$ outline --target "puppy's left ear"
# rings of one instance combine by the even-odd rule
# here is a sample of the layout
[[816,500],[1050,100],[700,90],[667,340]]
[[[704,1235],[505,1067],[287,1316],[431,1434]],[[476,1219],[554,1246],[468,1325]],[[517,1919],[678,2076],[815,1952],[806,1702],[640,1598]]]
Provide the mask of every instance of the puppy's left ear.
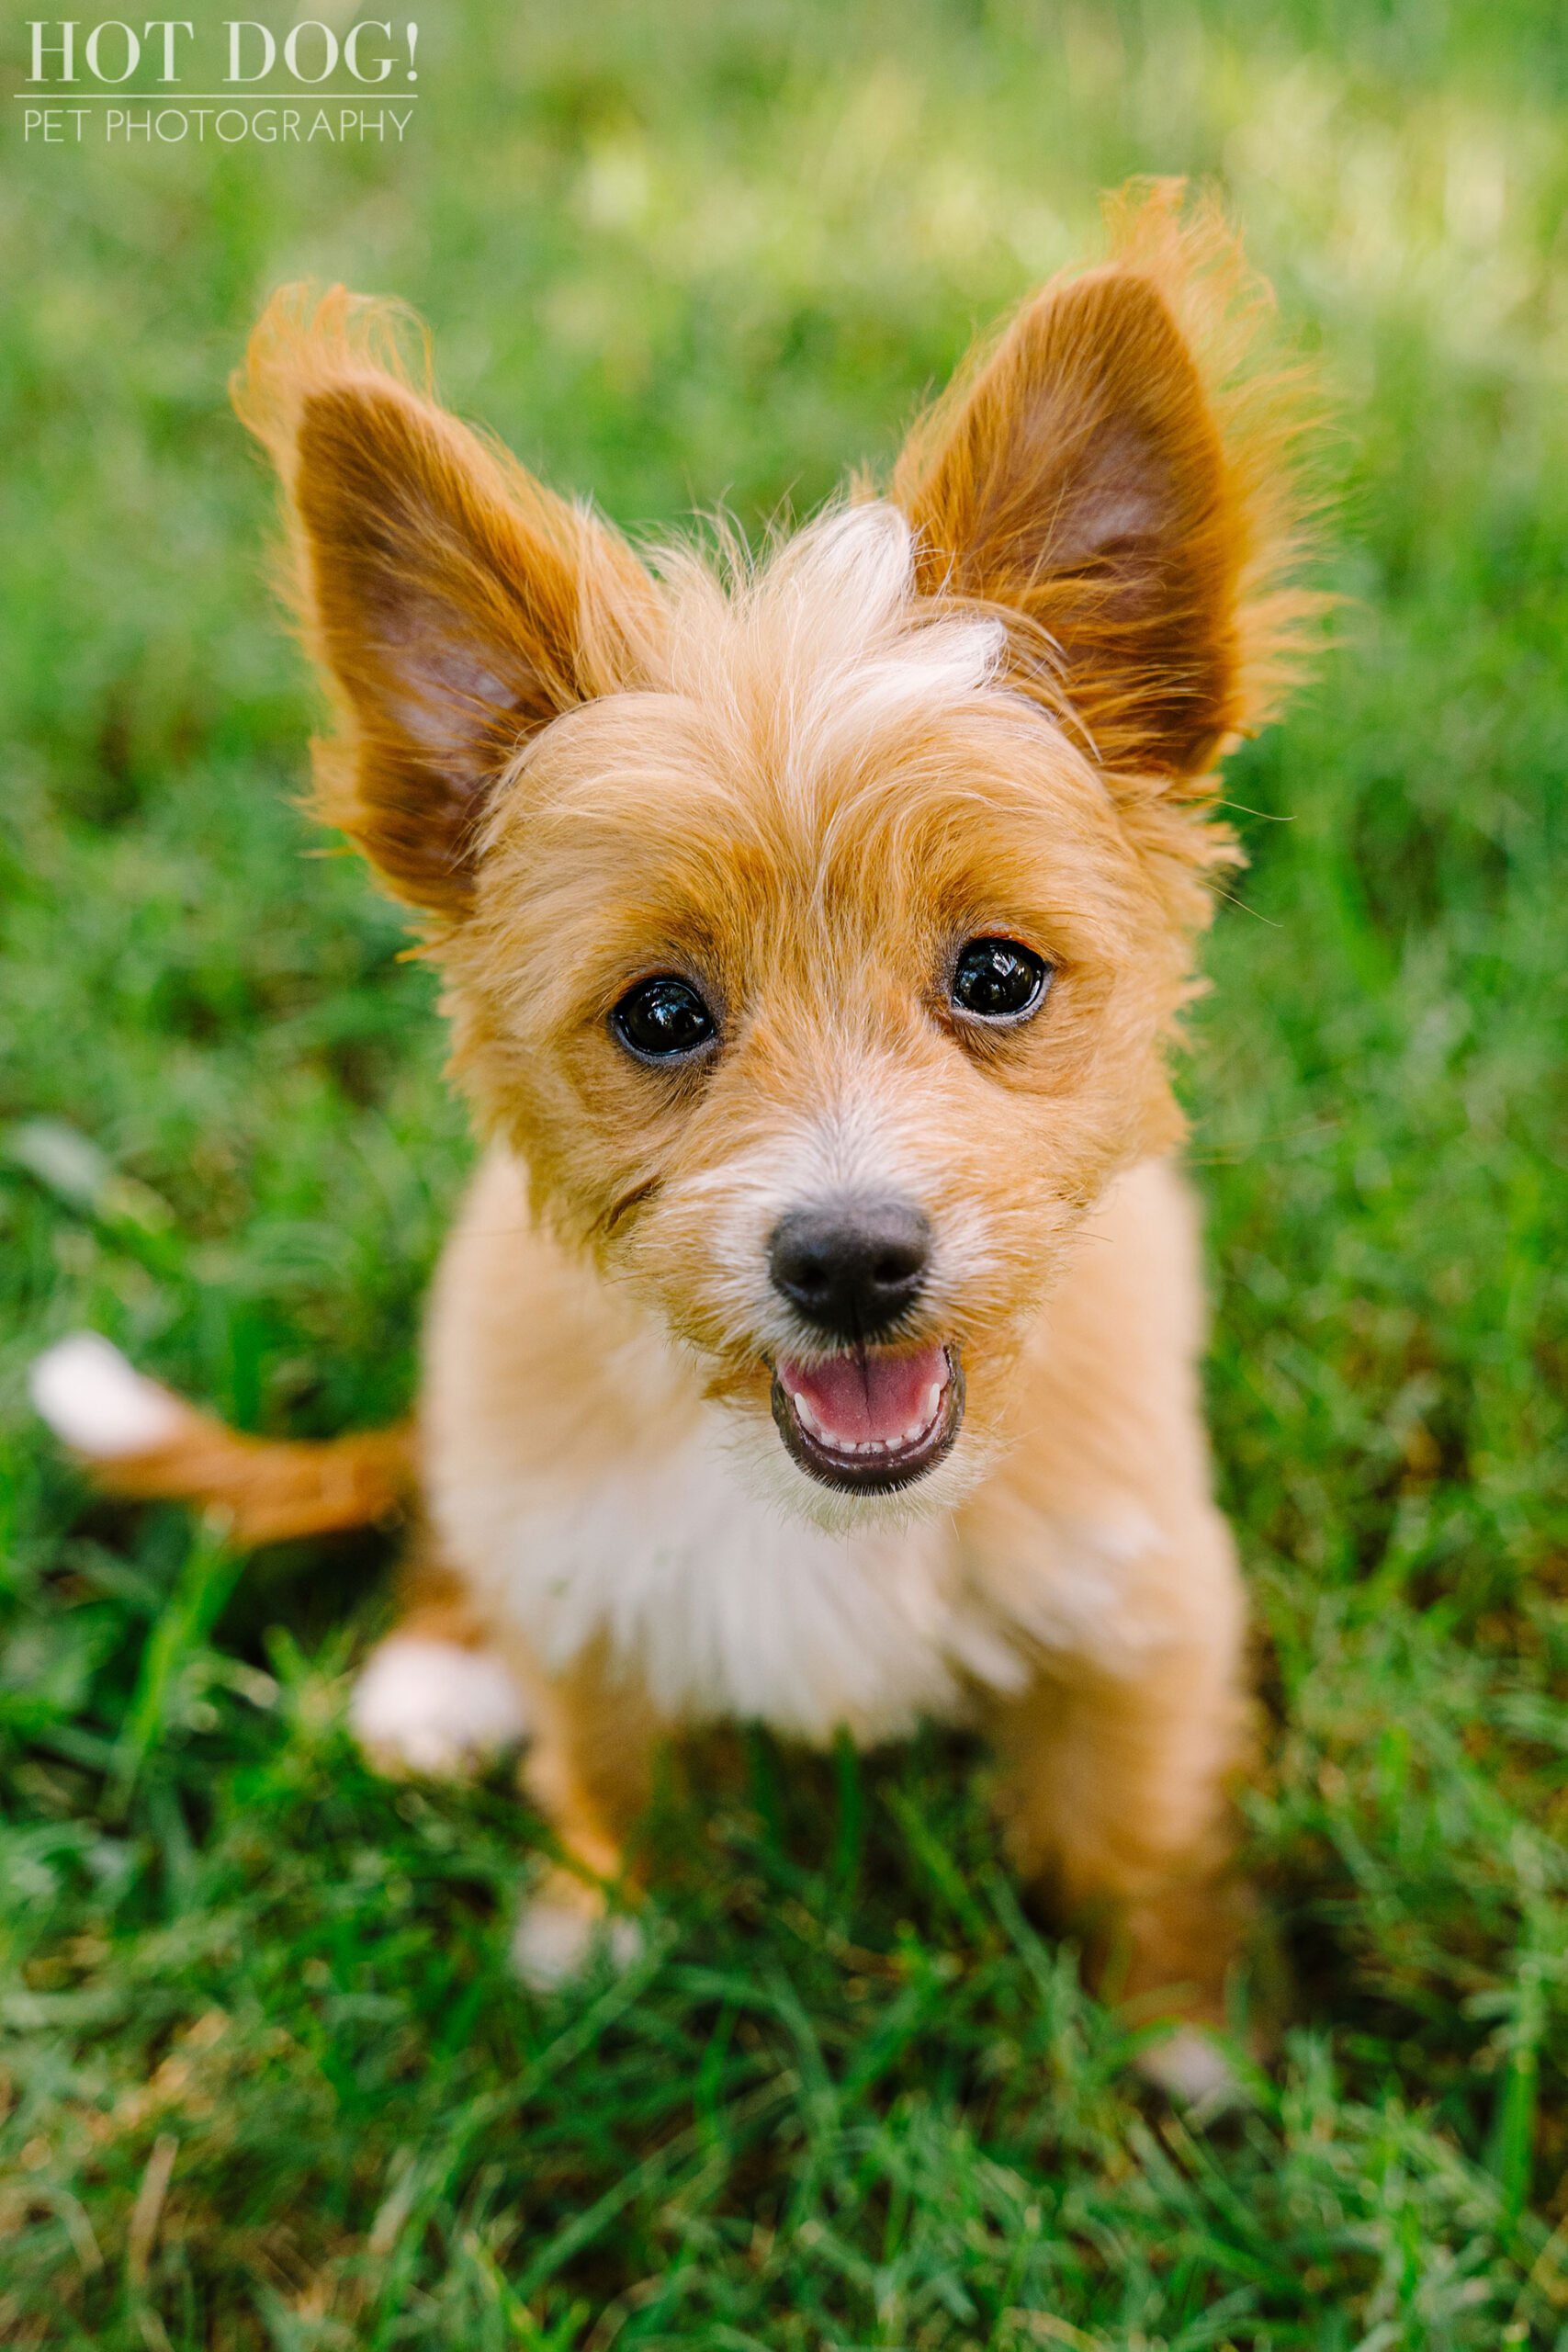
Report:
[[1166,183],[1112,202],[1113,258],[1106,266],[1049,285],[1019,313],[992,354],[967,371],[908,439],[892,489],[918,533],[920,591],[987,603],[1011,622],[1016,680],[1071,714],[1106,770],[1176,780],[1201,775],[1227,738],[1263,724],[1294,670],[1302,623],[1321,601],[1278,583],[1300,547],[1300,505],[1291,449],[1303,419],[1297,379],[1258,379],[1243,362],[1268,291],[1248,278],[1237,243],[1212,203],[1183,223],[1179,183]]

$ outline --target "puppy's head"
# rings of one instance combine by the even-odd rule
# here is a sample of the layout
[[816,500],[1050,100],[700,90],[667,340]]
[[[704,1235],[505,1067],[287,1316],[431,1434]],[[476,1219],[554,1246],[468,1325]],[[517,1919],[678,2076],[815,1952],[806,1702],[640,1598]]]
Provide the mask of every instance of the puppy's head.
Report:
[[258,331],[241,410],[277,456],[290,500],[299,609],[339,712],[339,736],[318,753],[323,802],[401,894],[435,918],[462,1074],[482,1118],[526,1163],[537,1211],[686,1346],[779,1488],[821,1516],[956,1497],[1006,1429],[1010,1368],[1078,1224],[1114,1171],[1179,1134],[1163,1064],[1213,867],[1233,854],[1203,782],[1226,738],[1260,722],[1307,599],[1263,587],[1292,548],[1286,412],[1234,378],[1247,288],[1237,251],[1212,212],[1183,228],[1169,189],[1122,214],[1115,259],[1039,294],[910,438],[887,495],[842,505],[752,562],[739,548],[664,550],[648,566],[589,514],[557,501],[410,384],[371,306],[281,296]]

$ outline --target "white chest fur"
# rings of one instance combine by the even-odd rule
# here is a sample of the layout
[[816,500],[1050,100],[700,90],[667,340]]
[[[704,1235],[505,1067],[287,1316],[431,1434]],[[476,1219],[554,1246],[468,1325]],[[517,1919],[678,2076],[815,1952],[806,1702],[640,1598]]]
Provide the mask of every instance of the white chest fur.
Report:
[[964,1591],[951,1521],[835,1534],[804,1522],[749,1489],[717,1410],[710,1407],[690,1437],[663,1459],[609,1467],[590,1481],[553,1480],[537,1470],[473,1481],[436,1500],[442,1533],[495,1608],[515,1623],[546,1669],[559,1671],[598,1639],[639,1677],[660,1709],[682,1721],[748,1718],[818,1743],[843,1724],[863,1743],[906,1734],[920,1715],[950,1716],[961,1708],[966,1679],[1017,1690],[1028,1671],[990,1613]]
[[[843,1725],[864,1743],[905,1734],[921,1715],[953,1716],[976,1683],[1003,1692],[1023,1689],[1042,1651],[1072,1652],[1122,1673],[1174,1636],[1180,1596],[1234,1585],[1228,1544],[1207,1502],[1201,1442],[1181,1456],[1150,1439],[1161,1417],[1141,1396],[1116,1446],[1132,1469],[1149,1455],[1170,1496],[1190,1487],[1180,1587],[1164,1568],[1169,1540],[1137,1489],[1107,1476],[1104,1383],[1066,1375],[1035,1408],[1030,1480],[988,1483],[961,1509],[833,1532],[769,1493],[790,1472],[770,1421],[709,1403],[674,1347],[531,1227],[517,1169],[497,1154],[480,1170],[437,1278],[427,1340],[423,1487],[442,1556],[525,1641],[544,1670],[559,1673],[598,1642],[675,1720],[753,1719],[817,1742]],[[1069,1367],[1084,1359],[1074,1312],[1104,1363],[1108,1273],[1125,1265],[1137,1297],[1134,1339],[1108,1358],[1124,1369],[1150,1362],[1145,1258],[1183,1205],[1160,1170],[1123,1193],[1121,1246],[1085,1253],[1084,1266],[1100,1287],[1075,1310],[1070,1285],[1057,1301],[1055,1351]],[[1189,1420],[1185,1369],[1171,1391]]]

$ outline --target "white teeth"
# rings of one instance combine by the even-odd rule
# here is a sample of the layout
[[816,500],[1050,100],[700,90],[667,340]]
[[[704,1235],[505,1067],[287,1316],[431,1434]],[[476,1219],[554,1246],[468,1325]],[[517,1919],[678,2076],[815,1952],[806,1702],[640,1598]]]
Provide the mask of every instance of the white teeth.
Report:
[[946,1387],[945,1380],[931,1384],[923,1394],[919,1416],[897,1437],[856,1441],[827,1428],[807,1396],[791,1387],[787,1392],[797,1419],[804,1430],[828,1450],[845,1455],[866,1455],[901,1451],[930,1434],[940,1414]]
[[798,1419],[809,1433],[819,1437],[824,1434],[821,1424],[807,1399],[803,1395],[791,1390],[791,1399]]
[[808,1399],[795,1386],[786,1391],[800,1426],[830,1453],[896,1453],[929,1436],[935,1426],[947,1391],[947,1381],[933,1381],[919,1403],[919,1416],[897,1437],[840,1437],[837,1430],[830,1430]]
[[929,1435],[936,1420],[942,1391],[933,1391],[936,1402],[928,1406],[923,1419],[911,1422],[899,1435],[885,1439],[872,1438],[857,1442],[824,1425],[805,1398],[791,1390],[791,1400],[799,1421],[807,1433],[830,1451],[845,1454],[868,1454],[897,1452]]

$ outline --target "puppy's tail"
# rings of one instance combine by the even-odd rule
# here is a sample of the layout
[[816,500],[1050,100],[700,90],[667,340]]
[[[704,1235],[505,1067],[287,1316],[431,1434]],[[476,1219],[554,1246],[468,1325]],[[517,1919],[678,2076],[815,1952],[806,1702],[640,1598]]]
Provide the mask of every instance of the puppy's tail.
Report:
[[28,1377],[32,1399],[40,1415],[111,1493],[139,1498],[169,1498],[212,1509],[226,1519],[228,1538],[240,1548],[373,1522],[398,1511],[415,1485],[411,1428],[405,1424],[321,1442],[264,1441],[237,1432],[137,1372],[118,1350],[97,1334],[80,1333],[63,1340],[34,1362]]

